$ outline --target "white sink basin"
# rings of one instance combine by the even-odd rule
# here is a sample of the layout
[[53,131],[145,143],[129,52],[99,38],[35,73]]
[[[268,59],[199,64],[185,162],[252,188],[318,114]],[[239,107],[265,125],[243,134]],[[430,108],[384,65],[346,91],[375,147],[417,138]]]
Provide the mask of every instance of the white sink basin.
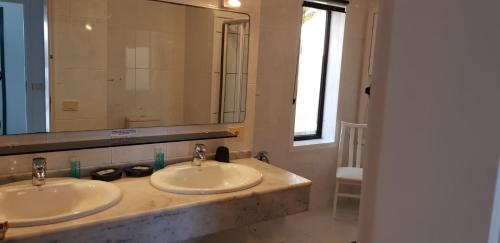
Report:
[[201,166],[192,166],[190,162],[170,166],[151,175],[151,184],[158,189],[164,191],[181,194],[214,194],[238,191],[250,188],[257,185],[263,181],[263,174],[257,170],[247,166],[233,163],[221,163],[213,161],[204,161]]
[[23,227],[50,224],[74,219],[97,213],[113,206],[121,200],[121,190],[116,186],[110,183],[98,181],[60,178],[54,179],[48,179],[46,184],[40,187],[32,186],[31,181],[25,181],[0,187],[0,221],[8,221],[10,227]]

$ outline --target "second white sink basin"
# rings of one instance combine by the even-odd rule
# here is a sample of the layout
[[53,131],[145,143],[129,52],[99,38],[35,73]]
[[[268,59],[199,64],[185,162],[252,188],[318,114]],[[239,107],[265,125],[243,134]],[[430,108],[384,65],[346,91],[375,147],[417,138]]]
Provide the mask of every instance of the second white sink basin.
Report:
[[40,187],[32,186],[31,181],[25,181],[0,187],[0,221],[8,221],[10,227],[24,227],[55,223],[91,215],[111,207],[120,201],[121,197],[121,191],[116,185],[106,182],[65,178],[56,178],[54,179],[48,179],[46,184]]
[[238,191],[250,188],[257,185],[262,182],[263,176],[261,172],[253,168],[243,165],[231,163],[223,163],[212,161],[204,161],[201,166],[193,166],[188,162],[170,166],[151,175],[151,184],[158,189],[169,192],[181,194],[214,194]]

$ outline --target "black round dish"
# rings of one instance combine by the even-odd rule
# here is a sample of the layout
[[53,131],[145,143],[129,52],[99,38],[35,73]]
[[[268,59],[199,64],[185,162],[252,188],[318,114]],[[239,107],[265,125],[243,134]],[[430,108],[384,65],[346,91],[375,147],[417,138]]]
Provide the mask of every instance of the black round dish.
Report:
[[131,177],[145,177],[150,175],[153,174],[154,170],[152,166],[146,165],[133,165],[135,166],[131,166],[127,167],[124,169],[126,176]]
[[114,168],[110,167],[111,168],[103,168],[98,170],[91,173],[91,176],[93,180],[107,181],[107,182],[116,180],[121,178],[123,173],[122,169],[118,168]]

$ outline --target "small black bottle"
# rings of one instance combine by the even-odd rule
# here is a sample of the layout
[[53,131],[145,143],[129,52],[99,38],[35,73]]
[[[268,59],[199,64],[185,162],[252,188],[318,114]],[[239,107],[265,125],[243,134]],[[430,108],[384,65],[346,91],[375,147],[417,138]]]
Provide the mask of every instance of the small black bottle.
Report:
[[221,162],[229,163],[230,161],[229,149],[226,147],[222,146],[217,148],[215,158],[216,161]]

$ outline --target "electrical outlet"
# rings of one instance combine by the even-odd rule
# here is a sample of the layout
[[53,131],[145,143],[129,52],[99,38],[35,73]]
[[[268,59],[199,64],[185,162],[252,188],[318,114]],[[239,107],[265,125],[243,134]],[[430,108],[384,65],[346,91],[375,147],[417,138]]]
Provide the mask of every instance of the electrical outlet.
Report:
[[228,130],[230,133],[236,134],[234,135],[238,136],[243,136],[244,130],[244,126],[238,126],[236,127],[229,127]]

